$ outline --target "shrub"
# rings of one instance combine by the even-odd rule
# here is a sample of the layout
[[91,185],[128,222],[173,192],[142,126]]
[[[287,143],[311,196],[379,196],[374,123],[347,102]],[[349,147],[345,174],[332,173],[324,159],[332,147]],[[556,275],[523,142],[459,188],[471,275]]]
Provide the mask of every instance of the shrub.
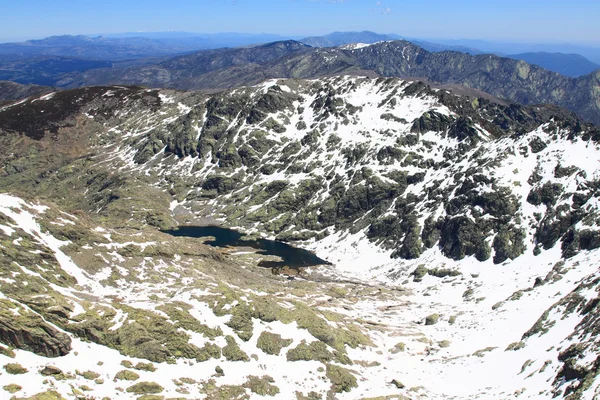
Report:
[[226,339],[227,345],[222,349],[222,353],[225,358],[229,361],[241,361],[248,362],[249,358],[246,353],[242,351],[237,343],[233,337],[228,335],[225,339]]
[[121,380],[134,381],[140,378],[139,374],[133,371],[125,370],[123,370],[116,373],[114,380]]
[[304,341],[296,347],[291,349],[287,352],[287,360],[290,361],[312,361],[310,360],[325,362],[331,361],[334,357],[333,353],[329,351],[326,344],[320,341],[314,341],[307,345]]
[[19,364],[17,363],[11,363],[4,365],[4,367],[5,371],[9,374],[17,375],[20,374],[24,374],[28,372],[28,370]]
[[100,374],[97,373],[93,371],[89,371],[81,372],[77,371],[77,374],[88,380],[94,380],[100,377]]
[[13,394],[23,389],[22,388],[22,387],[16,384],[10,384],[3,386],[3,389],[8,392],[12,394]]
[[146,363],[140,362],[136,364],[134,368],[138,370],[141,370],[150,372],[154,372],[156,371],[156,367],[151,363]]
[[126,390],[128,393],[141,394],[153,394],[160,393],[165,389],[158,384],[154,382],[140,382],[130,387]]
[[278,387],[272,384],[275,380],[271,377],[266,375],[260,378],[256,376],[248,376],[247,382],[242,386],[249,389],[253,392],[261,396],[273,396],[277,395],[280,391]]
[[275,334],[268,332],[262,332],[258,339],[257,343],[257,347],[267,354],[274,355],[279,355],[282,348],[289,346],[293,341],[292,339],[282,339],[281,335]]
[[327,364],[326,369],[326,377],[330,380],[332,384],[331,388],[335,393],[350,392],[353,388],[358,387],[356,377],[352,374],[346,369],[335,365]]
[[425,318],[425,325],[432,325],[436,324],[439,320],[440,316],[439,314],[431,314]]

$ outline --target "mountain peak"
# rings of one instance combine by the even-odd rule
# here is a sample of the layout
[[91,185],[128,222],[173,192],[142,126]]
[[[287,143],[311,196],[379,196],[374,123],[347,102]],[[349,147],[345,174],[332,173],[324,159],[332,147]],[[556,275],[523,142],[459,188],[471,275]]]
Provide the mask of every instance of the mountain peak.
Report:
[[267,43],[255,47],[266,48],[277,48],[291,50],[295,50],[304,48],[308,49],[312,47],[298,41],[292,40],[282,40],[284,41],[279,41]]

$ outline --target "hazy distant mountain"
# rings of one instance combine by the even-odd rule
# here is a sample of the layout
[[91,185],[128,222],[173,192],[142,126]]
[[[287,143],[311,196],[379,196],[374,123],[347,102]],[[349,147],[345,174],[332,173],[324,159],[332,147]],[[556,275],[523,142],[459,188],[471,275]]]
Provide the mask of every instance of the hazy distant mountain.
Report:
[[71,57],[106,60],[115,60],[172,55],[197,50],[205,47],[197,39],[193,45],[188,43],[181,43],[136,37],[137,38],[115,38],[79,36],[64,35],[51,37],[39,40],[34,40],[18,43],[8,43],[0,44],[0,55],[12,55],[26,57],[39,55]]
[[334,32],[330,34],[322,36],[308,37],[300,40],[300,42],[304,43],[313,47],[335,47],[347,44],[358,43],[372,44],[377,42],[400,39],[400,37],[396,35],[379,34],[369,31],[363,31],[361,32]]
[[48,37],[48,38],[17,43],[6,43],[0,44],[0,56],[7,55],[18,57],[29,57],[39,55],[73,57],[92,59],[111,60],[111,61],[152,57],[172,56],[178,54],[187,53],[204,49],[212,49],[226,47],[239,47],[282,40],[283,36],[264,34],[245,34],[233,33],[211,34],[197,34],[182,32],[153,32],[149,33],[129,33],[92,37],[80,35],[76,36],[69,35]]
[[471,54],[482,54],[480,50],[464,46],[455,46],[429,42],[417,39],[408,38],[393,34],[380,34],[369,31],[364,31],[360,32],[335,32],[324,36],[308,37],[299,41],[313,47],[334,47],[356,43],[371,44],[383,41],[398,40],[407,40],[431,52],[447,51],[447,50],[464,52]]
[[581,55],[575,54],[549,53],[539,52],[537,53],[526,53],[506,56],[507,57],[528,62],[528,63],[540,66],[547,69],[561,74],[566,76],[577,77],[589,74],[595,70],[600,69],[600,65],[592,62]]
[[479,49],[484,52],[500,55],[518,54],[536,52],[558,53],[569,54],[579,54],[593,62],[600,64],[600,44],[593,46],[576,45],[567,43],[563,44],[539,44],[517,43],[501,43],[478,40],[463,39],[459,40],[430,39],[438,43],[455,46],[465,46]]
[[70,57],[52,56],[36,56],[28,58],[18,58],[12,62],[9,57],[0,57],[0,80],[8,80],[24,84],[29,84],[48,85],[52,86],[56,84],[57,77],[68,73],[81,72],[97,68],[109,68],[113,65],[110,61],[96,60],[89,60]]
[[458,46],[436,43],[414,39],[404,39],[419,46],[430,52],[452,51],[456,51],[474,55],[485,53],[478,49],[472,47],[462,46]]
[[233,32],[225,33],[214,33],[210,34],[204,33],[196,33],[180,31],[171,31],[169,32],[133,32],[113,34],[106,34],[98,35],[110,38],[119,38],[123,39],[130,38],[144,38],[165,41],[176,41],[180,43],[194,43],[197,41],[202,41],[206,48],[235,47],[293,39],[299,39],[300,37],[272,34],[260,34],[238,33]]

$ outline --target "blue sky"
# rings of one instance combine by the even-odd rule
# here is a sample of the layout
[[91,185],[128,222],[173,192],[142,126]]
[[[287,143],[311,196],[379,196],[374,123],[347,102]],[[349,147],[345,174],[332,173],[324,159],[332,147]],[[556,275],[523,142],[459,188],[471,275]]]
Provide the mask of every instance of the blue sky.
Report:
[[0,0],[0,39],[42,37],[61,34],[86,34],[143,31],[183,31],[209,33],[225,32],[268,33],[304,36],[325,34],[334,31],[350,31],[369,30],[381,33],[395,33],[406,37],[459,39],[464,38],[502,41],[543,42],[600,43],[600,0],[426,0],[93,0]]

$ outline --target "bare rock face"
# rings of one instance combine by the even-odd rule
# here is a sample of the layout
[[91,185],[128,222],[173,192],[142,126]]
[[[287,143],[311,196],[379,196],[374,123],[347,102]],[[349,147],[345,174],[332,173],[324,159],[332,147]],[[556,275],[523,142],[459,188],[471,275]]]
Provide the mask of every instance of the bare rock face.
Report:
[[41,375],[46,376],[50,376],[59,375],[63,373],[63,371],[57,367],[53,366],[46,366],[41,370],[39,371]]
[[11,346],[18,349],[27,350],[46,357],[57,357],[67,355],[71,349],[71,338],[66,334],[61,332],[47,323],[39,316],[33,313],[29,313],[22,315],[17,315],[10,310],[5,309],[4,304],[0,311],[0,342]]

